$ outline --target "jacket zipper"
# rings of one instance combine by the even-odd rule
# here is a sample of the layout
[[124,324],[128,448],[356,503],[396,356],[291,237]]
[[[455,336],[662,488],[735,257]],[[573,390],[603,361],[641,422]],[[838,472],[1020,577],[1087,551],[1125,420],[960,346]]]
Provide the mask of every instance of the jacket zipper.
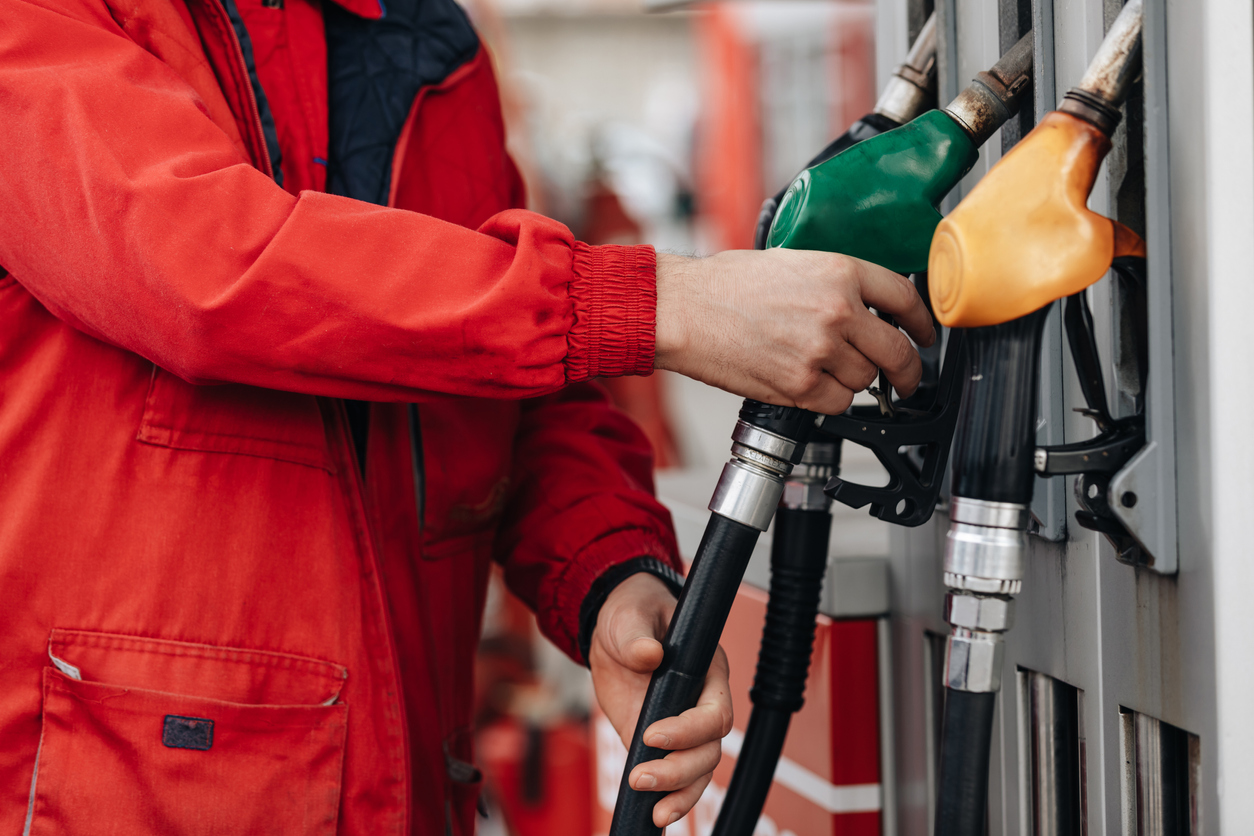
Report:
[[[412,828],[412,770],[407,710],[401,697],[402,690],[399,658],[386,597],[382,587],[382,569],[376,549],[369,517],[365,504],[365,485],[355,459],[355,447],[349,430],[346,410],[342,398],[324,398],[331,406],[328,416],[334,423],[333,431],[342,452],[341,460],[349,466],[341,468],[348,482],[346,491],[350,514],[356,515],[357,522],[354,527],[359,533],[359,544],[371,578],[370,585],[376,605],[378,625],[383,634],[381,638],[387,653],[390,683],[380,682],[381,698],[394,700],[393,708],[399,717],[400,755],[404,772],[402,807],[403,825],[397,836],[408,836]],[[368,613],[362,613],[365,618],[370,617]],[[369,636],[362,636],[369,643]]]
[[[373,579],[372,585],[378,605],[377,614],[387,650],[392,688],[384,687],[382,696],[386,699],[386,691],[391,690],[398,703],[395,707],[399,718],[400,754],[405,776],[402,789],[402,827],[397,836],[408,836],[411,829],[412,773],[407,712],[400,700],[400,665],[382,585],[381,570],[371,534],[364,496],[364,484],[357,469],[353,467],[355,453],[342,400],[334,399],[333,413],[340,445],[347,454],[344,459],[350,463],[346,477],[349,481],[348,499],[359,522],[356,527],[362,532],[360,546]],[[259,110],[240,42],[221,0],[209,0],[225,23],[224,27],[234,48],[235,67],[247,81],[245,99],[249,109],[253,146],[267,150],[255,164],[273,180],[274,176]]]
[[417,548],[421,549],[421,539],[425,517],[425,481],[421,424],[417,404],[410,403],[407,410],[411,448],[411,458],[418,538],[415,542]]

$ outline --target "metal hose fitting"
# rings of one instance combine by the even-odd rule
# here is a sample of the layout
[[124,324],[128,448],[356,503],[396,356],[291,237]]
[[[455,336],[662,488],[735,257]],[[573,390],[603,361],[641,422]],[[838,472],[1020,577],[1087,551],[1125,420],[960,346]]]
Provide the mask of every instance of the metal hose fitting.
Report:
[[823,490],[832,477],[838,475],[841,448],[840,441],[812,441],[808,443],[801,461],[785,480],[780,507],[797,510],[828,511],[832,502]]
[[874,112],[891,119],[900,124],[905,124],[926,108],[926,102],[935,96],[937,40],[935,12],[933,12],[919,33],[903,64],[897,66],[875,105]]
[[1029,88],[1033,74],[1033,33],[1029,30],[988,72],[979,72],[976,77],[944,110],[958,123],[971,138],[976,147],[983,145],[989,137],[1018,111],[1020,99]]
[[1141,37],[1143,17],[1143,0],[1129,0],[1115,20],[1098,49],[1079,85],[1066,93],[1059,110],[1088,121],[1110,136],[1118,125],[1121,118],[1120,108],[1141,70]]
[[944,563],[944,581],[947,588],[944,615],[952,630],[947,642],[945,669],[945,686],[954,690],[977,693],[991,693],[999,690],[1003,648],[1003,635],[1013,624],[1013,597],[1021,590],[1030,514],[1027,507],[1021,504],[956,497],[951,502],[951,526],[947,536]]
[[732,458],[725,464],[708,507],[714,513],[761,531],[767,530],[784,490],[784,480],[792,470],[791,460],[798,445],[792,440],[755,426],[742,419],[738,421],[733,433]]

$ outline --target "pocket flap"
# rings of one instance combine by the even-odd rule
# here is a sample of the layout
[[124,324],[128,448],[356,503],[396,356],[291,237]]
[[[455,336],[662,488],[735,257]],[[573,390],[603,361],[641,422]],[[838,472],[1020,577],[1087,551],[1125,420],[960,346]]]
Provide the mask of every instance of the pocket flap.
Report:
[[75,668],[79,678],[129,688],[140,688],[172,694],[186,694],[250,705],[321,705],[335,702],[348,676],[347,668],[333,663],[289,654],[58,628],[52,631],[48,651],[63,672]]
[[320,409],[314,396],[235,384],[193,385],[155,366],[137,439],[148,444],[192,451],[241,454],[291,462],[334,472]]

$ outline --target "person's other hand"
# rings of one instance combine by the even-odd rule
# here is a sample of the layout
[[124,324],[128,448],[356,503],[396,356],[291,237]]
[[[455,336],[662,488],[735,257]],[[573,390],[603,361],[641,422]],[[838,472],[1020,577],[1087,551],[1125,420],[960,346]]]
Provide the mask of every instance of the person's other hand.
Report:
[[[611,592],[601,607],[588,654],[597,701],[628,748],[652,673],[663,660],[663,638],[677,600],[657,577],[641,572],[624,580]],[[653,823],[661,828],[675,822],[693,807],[708,784],[721,757],[721,739],[733,728],[727,658],[721,647],[717,651],[696,706],[678,716],[657,721],[644,731],[644,744],[670,752],[663,759],[638,764],[630,774],[629,783],[635,790],[668,792],[654,807]]]
[[881,368],[897,391],[909,396],[921,378],[921,360],[905,334],[868,311],[868,305],[890,315],[919,346],[930,346],[935,338],[932,320],[913,285],[904,277],[866,261],[833,253],[776,249],[761,251],[728,251],[702,259],[659,253],[657,259],[656,367],[675,371],[739,395],[774,404],[800,407],[823,414],[839,414],[849,407],[854,393],[869,387]]

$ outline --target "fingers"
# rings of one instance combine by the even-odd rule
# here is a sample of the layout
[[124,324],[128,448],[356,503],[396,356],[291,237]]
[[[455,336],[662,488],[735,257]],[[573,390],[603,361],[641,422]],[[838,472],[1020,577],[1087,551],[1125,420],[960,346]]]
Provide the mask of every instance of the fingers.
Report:
[[854,390],[846,386],[830,373],[821,371],[816,373],[814,381],[795,399],[795,405],[813,412],[826,415],[836,415],[844,412],[851,405],[854,395]]
[[875,381],[879,372],[878,367],[861,352],[846,342],[839,342],[835,348],[830,373],[845,387],[852,392],[862,392]]
[[664,798],[655,805],[653,815],[654,825],[661,827],[665,827],[676,822],[694,807],[712,778],[712,774],[706,774],[697,781],[680,791],[672,793]]
[[696,706],[675,717],[664,718],[655,722],[646,729],[643,737],[645,744],[655,748],[671,750],[681,750],[720,740],[731,731],[733,720],[729,681],[729,667],[725,654],[720,646],[712,662],[703,689]]
[[693,748],[672,752],[662,759],[645,762],[633,769],[629,778],[632,788],[641,791],[673,791],[683,789],[714,770],[721,758],[721,742],[716,740]]
[[720,646],[713,660],[697,705],[679,716],[660,720],[645,730],[644,740],[647,745],[672,750],[665,758],[637,765],[629,777],[630,786],[638,790],[671,792],[654,807],[654,822],[661,827],[671,823],[690,810],[699,798],[721,758],[721,740],[732,728],[732,709],[728,679],[729,675],[727,657]]
[[903,395],[907,396],[913,393],[921,379],[922,367],[918,353],[902,332],[867,311],[865,316],[858,316],[846,329],[846,337],[853,346],[872,363],[883,370],[896,390]]
[[892,314],[899,326],[905,330],[919,346],[931,346],[936,339],[932,318],[913,284],[898,274],[868,262],[853,260],[858,266],[857,276],[859,281],[861,297],[866,304],[886,313]]

